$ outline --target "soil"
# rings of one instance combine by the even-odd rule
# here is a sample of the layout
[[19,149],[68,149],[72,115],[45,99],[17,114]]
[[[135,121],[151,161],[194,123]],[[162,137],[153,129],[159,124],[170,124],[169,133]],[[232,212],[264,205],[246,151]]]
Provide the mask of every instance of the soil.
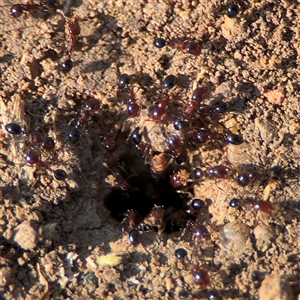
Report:
[[[76,15],[81,31],[72,53],[73,67],[68,73],[61,70],[61,64],[67,59],[65,41],[65,21],[61,14],[37,9],[14,19],[7,13],[12,3],[5,0],[0,13],[1,156],[0,259],[0,294],[3,299],[296,299],[300,293],[299,275],[300,219],[299,159],[300,155],[299,92],[300,11],[298,1],[236,1],[241,9],[236,17],[230,19],[226,13],[227,1],[61,1],[60,7],[68,18]],[[217,179],[209,176],[174,190],[169,184],[168,176],[175,170],[184,168],[184,178],[197,166],[204,170],[217,165],[226,165],[235,174],[255,171],[262,175],[245,187],[240,187],[233,178]],[[144,218],[155,205],[163,205],[166,212],[164,223],[150,224],[159,220],[149,218],[145,231],[140,230],[140,243],[131,245],[128,237],[129,225],[121,222],[127,209],[136,209]],[[194,117],[184,117],[183,109],[190,104],[192,92],[198,84],[209,90],[205,102],[208,106],[214,99],[221,99],[228,104],[229,110],[221,114],[210,113]],[[225,144],[221,139],[199,146],[187,139],[188,132],[203,125],[213,131],[224,135],[229,131],[240,135],[244,142],[239,145]],[[152,123],[149,116],[151,109],[165,94],[161,87],[164,78],[171,74],[178,76],[177,87],[171,91],[166,121],[162,124]],[[91,96],[103,104],[80,128],[80,140],[74,143],[68,140],[68,134],[79,118],[82,110]],[[131,87],[141,109],[139,117],[129,118],[126,110],[128,93],[118,87],[118,79],[123,72],[131,76]],[[171,41],[182,42],[186,40],[197,42],[203,47],[199,56],[172,47]],[[139,126],[148,150],[140,155],[130,139],[130,132]],[[206,205],[197,215],[190,217],[184,212],[190,198],[201,198]],[[41,137],[50,136],[55,140],[55,150],[51,152],[43,150],[40,143],[29,140],[29,134]],[[210,276],[210,284],[203,286],[195,283],[192,264],[196,264]],[[24,156],[30,149],[40,152],[41,158],[49,167],[26,163]],[[211,236],[200,241],[192,237],[194,222],[205,225]],[[13,136],[4,129],[8,123],[19,123],[28,134]],[[186,129],[181,132],[175,131],[172,124],[175,118],[184,118]],[[156,37],[164,37],[169,43],[162,49],[155,48],[153,42]],[[176,137],[185,141],[179,148],[172,149],[166,141]],[[56,180],[53,170],[62,169],[68,174],[66,180]],[[105,141],[115,139],[116,150],[112,153],[105,150]],[[181,151],[187,158],[186,163],[180,166],[173,159]],[[187,249],[188,256],[179,260],[174,253],[177,248]],[[240,205],[234,209],[228,204],[232,198],[239,198]],[[271,211],[252,205],[266,203],[272,203]],[[151,177],[149,167],[157,172],[158,180]]]

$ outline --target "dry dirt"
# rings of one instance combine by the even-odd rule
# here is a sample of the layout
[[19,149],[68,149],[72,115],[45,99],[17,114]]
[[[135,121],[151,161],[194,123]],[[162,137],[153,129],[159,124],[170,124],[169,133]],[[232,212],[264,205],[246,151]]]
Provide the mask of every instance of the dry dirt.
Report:
[[[63,73],[59,66],[66,58],[65,52],[64,19],[60,14],[40,11],[25,13],[16,20],[8,15],[10,2],[3,0],[0,15],[1,134],[0,157],[1,168],[0,247],[0,299],[260,299],[297,299],[300,292],[299,277],[300,218],[299,159],[300,155],[299,94],[300,9],[298,1],[237,1],[241,8],[237,18],[228,19],[225,8],[229,1],[79,1],[60,1],[67,17],[76,15],[82,31],[73,51],[74,67],[69,73]],[[190,227],[169,233],[152,231],[143,232],[138,246],[131,245],[120,221],[112,217],[107,207],[117,210],[129,194],[125,191],[117,192],[113,203],[104,205],[104,198],[115,191],[106,184],[112,174],[103,163],[118,173],[117,161],[127,155],[129,165],[136,173],[144,165],[127,135],[137,126],[143,127],[153,148],[161,152],[166,149],[166,125],[154,125],[147,121],[150,108],[162,97],[161,82],[170,73],[180,77],[178,86],[173,93],[171,117],[181,115],[182,107],[187,104],[198,81],[210,88],[208,99],[222,97],[229,105],[230,111],[219,116],[203,116],[204,121],[217,131],[224,126],[243,137],[244,144],[218,147],[208,145],[197,147],[186,144],[187,167],[200,166],[204,169],[221,163],[241,172],[247,167],[264,172],[275,166],[281,166],[280,176],[258,180],[243,189],[233,181],[208,178],[195,184],[188,193],[205,200],[206,208],[198,217],[199,222],[205,221],[211,237],[200,244],[193,240]],[[4,128],[10,122],[19,123],[29,133],[54,138],[56,145],[53,153],[41,152],[41,160],[49,164],[51,169],[25,164],[24,155],[29,148],[40,148],[21,137],[12,137]],[[81,129],[81,137],[77,143],[70,143],[67,137],[89,95],[101,101],[103,106]],[[123,72],[132,75],[133,87],[142,110],[140,117],[127,121],[126,94],[117,87],[118,78]],[[198,57],[167,47],[159,50],[152,45],[156,37],[171,39],[199,41],[203,49]],[[211,284],[203,288],[195,284],[189,262],[196,264],[209,273]],[[272,202],[273,208],[271,215],[248,209],[243,203],[247,198]],[[117,149],[112,155],[106,152],[99,137],[99,125],[106,133],[116,136]],[[188,258],[182,263],[173,253],[178,247],[188,250]],[[55,180],[52,170],[64,169],[69,176],[63,181]],[[239,208],[229,208],[229,201],[237,196],[242,204]],[[212,290],[219,296],[211,297]]]

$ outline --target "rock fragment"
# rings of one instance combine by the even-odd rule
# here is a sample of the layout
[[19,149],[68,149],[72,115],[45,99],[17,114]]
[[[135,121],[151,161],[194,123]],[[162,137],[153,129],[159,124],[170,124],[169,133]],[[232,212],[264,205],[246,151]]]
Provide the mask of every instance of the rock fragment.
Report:
[[291,300],[293,299],[293,295],[292,290],[288,283],[284,280],[282,276],[278,275],[267,275],[265,279],[263,281],[259,291],[259,299],[262,300]]
[[37,229],[35,225],[32,222],[28,221],[23,221],[21,224],[16,227],[15,232],[13,239],[20,247],[26,250],[30,250],[34,248],[37,244],[38,239],[37,236]]

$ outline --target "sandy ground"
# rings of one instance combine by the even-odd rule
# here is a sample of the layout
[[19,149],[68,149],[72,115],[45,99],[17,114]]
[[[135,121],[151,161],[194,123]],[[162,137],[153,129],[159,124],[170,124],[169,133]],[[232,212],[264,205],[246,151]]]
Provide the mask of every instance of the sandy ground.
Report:
[[[297,299],[300,292],[299,277],[300,194],[299,183],[299,87],[300,11],[298,1],[237,1],[240,11],[236,18],[228,18],[225,11],[229,1],[75,1],[59,2],[67,17],[77,16],[81,31],[72,53],[73,67],[70,72],[62,72],[60,65],[66,58],[64,19],[61,14],[44,12],[40,10],[27,12],[17,19],[12,19],[7,11],[13,3],[3,0],[0,15],[0,103],[1,107],[0,182],[1,193],[0,220],[0,299]],[[245,187],[239,186],[234,179],[217,179],[207,176],[187,188],[172,189],[167,181],[171,171],[183,168],[190,174],[197,166],[204,170],[221,164],[229,167],[234,174],[256,171],[263,175]],[[121,222],[127,209],[137,209],[144,217],[155,204],[165,206],[165,230],[140,231],[140,243],[136,246],[129,244],[128,230]],[[221,115],[213,113],[195,117],[184,117],[184,108],[190,104],[192,93],[197,84],[208,88],[207,104],[216,99],[223,99],[230,109]],[[155,155],[163,155],[172,160],[167,172],[157,180],[151,178],[147,161],[157,167],[151,156],[142,158],[130,139],[130,133],[138,126],[142,129],[144,143],[149,144]],[[197,145],[188,138],[188,132],[203,126],[221,134],[232,132],[240,135],[244,142],[240,145],[228,145],[219,141]],[[172,92],[166,120],[162,125],[150,121],[151,108],[163,98],[162,82],[166,76],[172,74],[178,77],[177,87]],[[82,109],[91,96],[103,104],[80,128],[81,138],[75,143],[68,141],[68,134],[79,118]],[[49,153],[27,137],[13,136],[6,131],[5,124],[18,123],[30,134],[43,137],[50,136],[55,140],[55,150]],[[127,92],[118,88],[118,79],[123,72],[131,75],[131,86],[141,110],[139,117],[129,119],[126,110]],[[168,46],[159,50],[152,45],[156,37],[162,37],[169,41],[194,41],[202,45],[201,55],[195,56]],[[182,167],[176,164],[166,140],[177,133],[184,142],[182,152],[188,159]],[[210,284],[205,286],[196,285],[190,263],[196,264],[210,275]],[[185,212],[189,198],[201,198],[206,206],[191,219]],[[49,165],[49,169],[27,164],[23,156],[31,149],[40,152],[40,160]],[[193,238],[193,223],[205,224],[211,235],[200,243]],[[249,208],[249,200],[272,203],[271,213]],[[103,148],[103,137],[114,138],[117,147],[113,155]],[[177,118],[185,119],[186,131],[175,133],[172,123]],[[174,252],[179,248],[187,249],[188,256],[183,260],[176,259]],[[56,169],[63,169],[67,174],[67,180],[58,180],[53,176]],[[241,201],[238,208],[229,207],[229,202],[235,196]],[[129,183],[131,187],[120,186],[120,173]],[[126,170],[120,168],[121,162],[126,160]],[[116,176],[117,187],[110,186]],[[269,172],[274,167],[280,172]]]

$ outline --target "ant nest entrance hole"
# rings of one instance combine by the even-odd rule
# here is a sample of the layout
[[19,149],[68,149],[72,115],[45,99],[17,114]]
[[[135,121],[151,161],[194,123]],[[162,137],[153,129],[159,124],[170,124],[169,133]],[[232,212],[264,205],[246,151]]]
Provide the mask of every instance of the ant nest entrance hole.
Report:
[[[155,206],[163,207],[164,211],[164,221],[163,232],[170,233],[181,230],[186,227],[189,221],[195,221],[195,217],[186,213],[188,207],[187,203],[191,198],[191,193],[178,193],[171,185],[169,181],[170,176],[174,169],[172,162],[159,178],[151,176],[150,167],[144,163],[143,158],[136,154],[134,150],[120,156],[117,165],[117,170],[115,173],[116,165],[113,171],[115,176],[126,181],[126,188],[119,186],[118,179],[116,178],[115,185],[110,193],[105,197],[104,202],[105,207],[111,212],[111,216],[121,223],[124,219],[129,211],[134,211],[137,215],[137,228],[139,228],[145,218]],[[159,231],[155,226],[150,226],[152,230]]]

